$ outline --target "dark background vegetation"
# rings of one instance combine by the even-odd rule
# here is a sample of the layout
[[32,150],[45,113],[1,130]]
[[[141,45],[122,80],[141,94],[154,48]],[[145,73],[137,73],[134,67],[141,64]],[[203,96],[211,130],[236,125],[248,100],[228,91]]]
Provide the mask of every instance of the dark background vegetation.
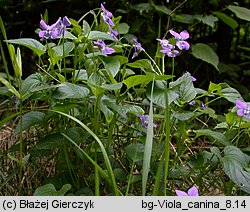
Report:
[[[250,40],[249,23],[246,21],[238,19],[228,10],[224,10],[226,5],[233,4],[248,8],[250,8],[250,0],[244,0],[237,1],[227,0],[207,0],[203,1],[197,0],[187,0],[176,12],[176,14],[187,14],[185,20],[171,19],[168,26],[168,15],[151,8],[148,3],[153,3],[156,5],[163,5],[172,10],[184,0],[116,0],[114,1],[106,1],[106,8],[113,12],[114,16],[122,16],[122,22],[127,22],[130,27],[129,33],[136,35],[147,51],[154,57],[157,47],[157,43],[156,38],[162,38],[167,29],[174,28],[177,32],[187,28],[191,36],[189,40],[190,44],[201,43],[205,43],[211,46],[217,53],[220,60],[220,72],[211,66],[196,59],[187,51],[184,56],[176,59],[176,74],[180,75],[187,70],[191,73],[198,79],[197,86],[207,88],[210,81],[217,83],[222,82],[226,82],[240,91],[246,100],[249,100],[248,92],[250,88],[249,82],[250,72],[249,52],[241,47],[249,47]],[[35,31],[39,26],[39,21],[47,8],[49,16],[49,24],[53,23],[60,17],[67,16],[76,20],[90,10],[99,7],[102,1],[94,0],[43,0],[45,1],[29,0],[18,1],[12,0],[0,0],[0,13],[6,27],[8,39],[31,37],[37,39],[38,37]],[[189,18],[196,14],[206,15],[210,15],[215,11],[222,11],[227,14],[238,22],[239,26],[234,30],[223,22],[219,20],[214,28],[199,22],[190,21]],[[23,48],[22,47],[24,78],[35,71],[33,56],[30,50]],[[2,66],[0,66],[0,72],[4,71]]]

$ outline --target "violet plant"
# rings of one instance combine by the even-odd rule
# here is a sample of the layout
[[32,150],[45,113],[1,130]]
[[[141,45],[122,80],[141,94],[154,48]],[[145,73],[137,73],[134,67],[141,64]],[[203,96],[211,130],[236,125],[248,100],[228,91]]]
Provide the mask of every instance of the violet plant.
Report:
[[[226,175],[235,183],[235,187],[247,193],[250,192],[246,178],[249,174],[244,166],[250,159],[240,150],[241,140],[249,137],[249,105],[244,101],[239,92],[225,83],[210,83],[208,91],[194,87],[199,78],[184,70],[181,76],[175,76],[175,59],[182,56],[183,51],[189,51],[193,44],[188,41],[191,32],[183,29],[180,33],[168,28],[164,38],[156,39],[161,47],[156,57],[149,54],[140,39],[133,35],[129,39],[125,36],[129,31],[129,27],[107,9],[109,5],[100,4],[100,7],[86,14],[77,21],[70,17],[59,18],[54,24],[48,25],[44,20],[40,21],[40,28],[37,32],[37,40],[28,38],[7,40],[12,58],[18,84],[19,91],[0,74],[0,80],[20,102],[20,111],[12,117],[20,116],[14,133],[21,136],[19,166],[19,194],[26,194],[21,180],[28,180],[23,173],[31,160],[38,161],[43,157],[47,164],[52,164],[55,173],[41,173],[43,165],[27,167],[34,170],[35,175],[41,174],[41,183],[63,182],[59,186],[65,185],[74,194],[84,195],[87,190],[90,195],[160,195],[197,196],[207,193],[208,184],[214,185],[213,174],[215,169]],[[22,81],[21,54],[16,52],[13,43],[29,48],[38,56],[36,72]],[[222,99],[236,106],[223,117],[219,117],[213,107],[213,103]],[[27,137],[22,141],[24,131],[32,130],[34,136],[33,143]],[[84,19],[88,15],[93,15],[94,20],[91,25]],[[236,153],[244,163],[239,163],[233,158]],[[230,167],[235,168],[242,175],[236,176]],[[196,149],[197,144],[212,148]],[[174,188],[184,188],[191,188],[186,192]],[[23,108],[31,105],[30,110],[23,110]],[[41,101],[46,109],[40,107]],[[1,123],[11,120],[6,118]],[[37,194],[43,187],[36,190]],[[60,73],[64,69],[64,76]],[[232,194],[233,190],[226,194]]]

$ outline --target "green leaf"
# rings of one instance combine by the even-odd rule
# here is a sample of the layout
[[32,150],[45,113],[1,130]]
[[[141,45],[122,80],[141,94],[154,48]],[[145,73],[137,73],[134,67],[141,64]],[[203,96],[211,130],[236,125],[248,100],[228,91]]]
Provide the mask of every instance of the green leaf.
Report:
[[239,92],[235,89],[229,86],[228,84],[224,83],[220,83],[220,84],[222,87],[221,91],[218,92],[219,95],[223,97],[234,104],[237,99],[243,100],[243,98]]
[[127,34],[129,32],[130,26],[126,23],[119,23],[119,24],[115,26],[114,31],[115,29],[118,33],[119,34]]
[[62,185],[64,186],[58,191],[56,189],[53,184],[47,184],[42,186],[41,186],[36,189],[34,193],[34,196],[63,196],[71,189],[71,185],[69,184]]
[[231,5],[229,5],[228,8],[230,10],[239,18],[247,21],[250,21],[250,10],[244,7],[237,6]]
[[136,60],[136,61],[132,63],[128,63],[127,66],[134,68],[143,68],[152,70],[152,66],[150,60],[146,59],[139,59],[141,60]]
[[124,80],[123,79],[123,83],[127,86],[127,89],[131,89],[129,88],[139,85],[145,86],[146,85],[150,82],[155,78],[155,80],[167,80],[172,78],[174,76],[168,75],[155,75],[155,74],[150,72],[146,72],[146,75],[139,75],[131,76]]
[[250,193],[250,172],[246,171],[247,168],[250,161],[250,157],[242,152],[240,149],[234,146],[226,146],[224,150],[224,157],[221,159],[225,173],[229,176],[232,181],[244,191],[248,193]]
[[108,72],[114,77],[116,76],[120,69],[120,61],[115,57],[108,57],[104,58],[104,66],[107,71]]
[[201,130],[195,130],[196,135],[195,138],[202,136],[210,137],[211,138],[225,146],[231,145],[231,143],[224,134],[223,134],[219,132],[213,131],[209,129],[203,129]]
[[9,91],[13,93],[16,97],[20,99],[20,95],[18,91],[1,75],[0,76],[0,82],[1,82],[7,87]]
[[[145,144],[145,149],[143,158],[142,175],[142,195],[145,196],[146,194],[146,190],[147,186],[148,176],[150,170],[152,151],[154,134],[153,125],[153,104],[152,100],[150,101],[149,115],[149,119],[148,123],[146,139]],[[155,79],[153,79],[153,82],[151,88],[151,100],[152,98],[153,100],[153,92]]]
[[64,45],[62,44],[58,46],[53,47],[52,50],[52,57],[61,57],[66,56],[75,48],[75,44],[72,42],[65,42]]
[[192,101],[196,96],[197,92],[195,88],[194,87],[191,74],[188,72],[187,72],[175,81],[170,83],[170,86],[168,86],[178,94],[178,96],[177,100],[178,100],[180,104],[186,103]]
[[[155,84],[153,98],[153,103],[163,108],[166,108],[166,99],[165,95],[166,91],[165,92],[166,87],[164,86],[166,86],[164,81],[158,81],[160,80],[156,81],[155,80]],[[168,92],[168,101],[169,105],[179,97],[179,95],[175,90],[169,89]],[[147,92],[147,96],[151,101],[150,94],[150,89],[148,89]]]
[[53,94],[53,98],[58,99],[76,98],[84,98],[89,94],[89,90],[85,87],[78,85],[77,85],[70,83],[66,82],[61,84],[60,85]]
[[204,16],[200,15],[196,15],[195,18],[205,24],[213,28],[214,28],[215,22],[219,21],[218,20],[218,18],[212,15],[206,15]]
[[157,5],[153,4],[154,9],[158,12],[161,13],[168,15],[172,14],[172,11],[165,6],[163,5]]
[[192,55],[198,59],[200,59],[206,62],[211,64],[212,65],[218,70],[219,59],[217,55],[212,48],[205,44],[201,43],[196,43],[198,44],[193,45],[191,49],[192,49]]
[[173,115],[176,119],[184,121],[187,120],[189,120],[196,115],[195,114],[194,112],[190,112],[186,111],[188,112],[176,113],[178,112],[173,112]]
[[91,31],[89,34],[88,39],[93,40],[99,40],[97,39],[104,40],[110,40],[114,41],[115,39],[109,34],[104,32],[96,31]]
[[30,49],[40,57],[42,55],[46,52],[46,47],[43,45],[38,41],[34,39],[30,38],[19,38],[21,39],[16,39],[6,40],[6,42],[14,44],[16,44],[24,46]]
[[237,21],[232,18],[229,16],[223,13],[217,11],[212,13],[214,14],[222,21],[233,29],[237,28],[238,26],[238,25]]
[[[39,124],[43,124],[45,119],[45,113],[37,111],[32,111],[23,115],[22,120],[22,130],[26,130],[30,128],[35,125]],[[20,133],[21,133],[21,125],[20,121],[19,121],[14,132],[16,135]]]
[[126,153],[130,159],[134,162],[142,161],[143,160],[143,156],[145,148],[143,144],[139,143],[135,143],[137,144],[129,144],[125,149]]
[[40,140],[35,146],[34,148],[35,150],[39,150],[54,149],[62,147],[66,144],[65,143],[64,139],[62,135],[58,133],[55,133],[47,135]]

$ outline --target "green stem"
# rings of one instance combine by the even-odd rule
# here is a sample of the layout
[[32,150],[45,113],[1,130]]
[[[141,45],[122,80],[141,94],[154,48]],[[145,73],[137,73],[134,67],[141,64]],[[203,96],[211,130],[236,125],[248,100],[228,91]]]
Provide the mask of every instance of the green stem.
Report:
[[23,152],[23,139],[22,135],[23,131],[23,124],[22,126],[23,119],[22,112],[23,114],[22,105],[22,83],[21,78],[18,79],[19,85],[20,100],[19,98],[20,106],[20,110],[19,108],[20,114],[20,138],[19,140],[20,144],[19,155],[20,153],[19,160],[19,182],[18,189],[19,195],[22,195],[22,173],[23,165],[22,160],[23,156],[22,158]]
[[168,97],[168,88],[166,88],[166,97],[165,95],[166,101],[165,119],[165,131],[166,135],[165,140],[165,158],[164,175],[164,195],[166,196],[167,187],[168,169],[169,164],[170,146],[170,141],[171,143],[170,136],[170,111]]
[[240,136],[240,126],[242,121],[242,117],[241,116],[238,128],[237,139],[235,143],[236,146],[238,146],[238,144]]
[[158,66],[151,56],[145,51],[144,52],[147,56],[152,62],[155,66],[157,70],[157,72],[153,69],[152,69],[156,74],[161,75],[162,75],[160,68]]

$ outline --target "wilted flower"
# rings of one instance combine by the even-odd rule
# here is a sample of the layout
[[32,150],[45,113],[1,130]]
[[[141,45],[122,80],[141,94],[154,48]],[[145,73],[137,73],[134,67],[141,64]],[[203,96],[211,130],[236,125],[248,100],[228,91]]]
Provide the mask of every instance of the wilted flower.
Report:
[[199,196],[199,194],[198,189],[194,186],[188,190],[188,192],[183,191],[179,190],[175,190],[177,196]]
[[176,44],[180,50],[186,49],[187,51],[190,47],[189,43],[184,40],[187,40],[189,37],[189,33],[185,30],[181,32],[180,33],[180,34],[172,30],[169,30],[170,34],[172,34],[175,38],[177,42],[176,43]]
[[132,55],[132,59],[136,57],[137,55],[138,57],[138,54],[142,51],[146,51],[144,50],[146,49],[142,48],[141,43],[138,42],[136,38],[133,39],[134,43],[134,46],[133,44],[134,48],[134,54]]
[[50,26],[46,24],[44,20],[41,20],[40,23],[40,25],[42,29],[39,33],[39,37],[47,39],[51,38],[52,39],[56,39],[58,35],[58,27],[57,27],[59,23],[59,19],[55,24],[53,24]]
[[[148,128],[148,124],[150,116],[148,115],[143,115],[137,114],[135,115],[141,119],[141,123],[143,127]],[[153,126],[154,128],[158,126],[157,125],[153,123]]]
[[245,102],[240,100],[236,100],[236,107],[238,108],[237,113],[238,116],[243,117],[250,118],[250,105],[249,105]]
[[70,26],[71,24],[71,23],[67,16],[65,16],[61,21],[61,17],[58,22],[57,20],[57,25],[56,28],[57,26],[58,35],[65,35],[66,31],[66,27]]
[[105,23],[107,23],[109,25],[114,26],[115,25],[112,20],[112,18],[113,14],[111,12],[107,11],[103,5],[104,4],[101,4],[101,8],[103,12],[101,14]]
[[105,43],[103,42],[105,41],[99,40],[98,41],[94,41],[93,43],[99,46],[103,54],[107,55],[110,54],[114,53],[115,51],[113,48],[107,47]]
[[117,36],[118,34],[118,32],[114,30],[109,26],[109,32],[108,33],[116,40],[118,40]]

